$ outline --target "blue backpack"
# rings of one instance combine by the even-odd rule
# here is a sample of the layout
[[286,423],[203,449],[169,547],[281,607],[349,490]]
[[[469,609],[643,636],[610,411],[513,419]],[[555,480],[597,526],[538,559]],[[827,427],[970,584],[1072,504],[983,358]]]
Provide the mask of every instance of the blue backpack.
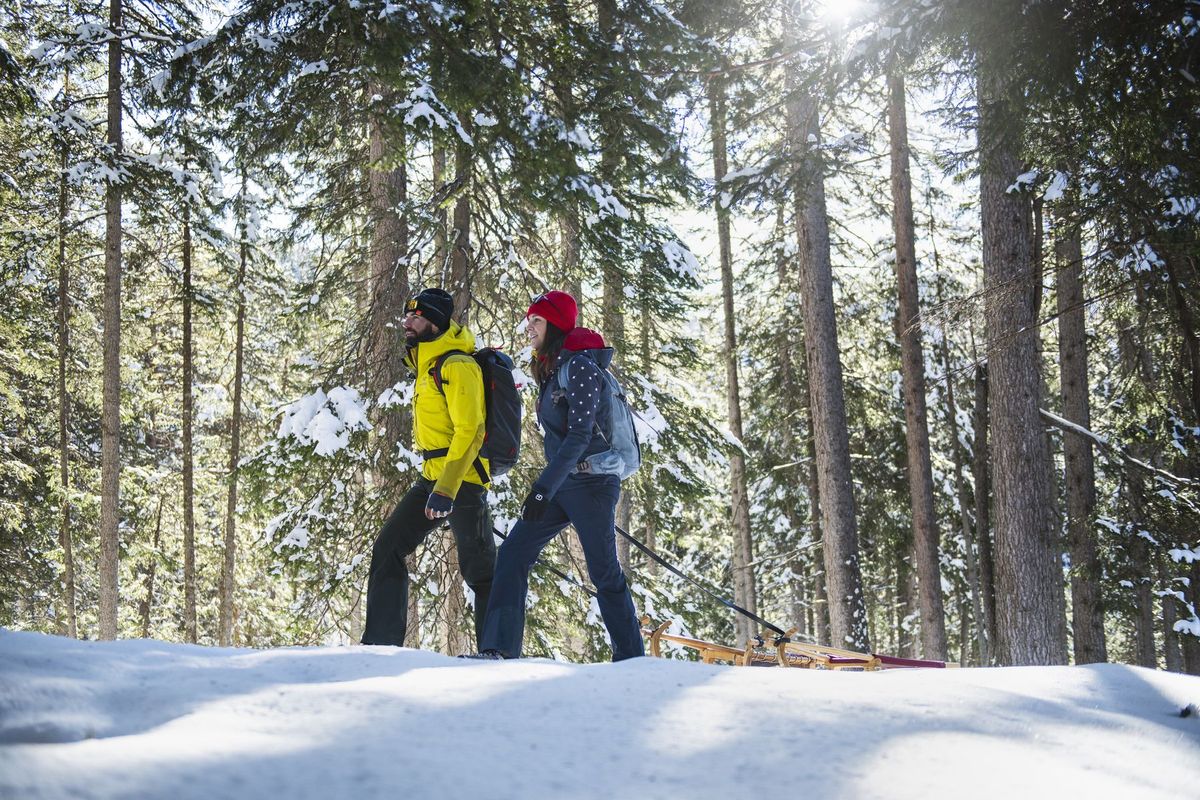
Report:
[[[605,390],[609,398],[611,412],[608,416],[607,425],[603,427],[597,422],[595,426],[596,431],[609,446],[608,450],[587,457],[585,472],[592,474],[613,474],[624,480],[633,475],[641,466],[641,453],[632,411],[622,388],[613,374],[609,370],[601,368],[605,383]],[[560,365],[557,375],[559,386],[565,389],[569,384],[569,369],[574,357]]]

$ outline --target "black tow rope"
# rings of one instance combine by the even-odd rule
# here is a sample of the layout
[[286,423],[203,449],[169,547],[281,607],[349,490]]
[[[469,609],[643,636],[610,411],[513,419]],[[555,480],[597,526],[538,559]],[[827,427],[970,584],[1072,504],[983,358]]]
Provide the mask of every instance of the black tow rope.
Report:
[[729,608],[756,622],[777,634],[780,638],[779,642],[787,641],[787,632],[750,611],[720,596],[694,578],[686,574],[665,560],[647,546],[619,526],[615,526],[617,532],[637,547],[650,558],[676,575],[688,581],[709,596]]
[[[754,621],[778,635],[777,643],[788,641],[787,632],[752,612],[729,600],[722,597],[694,578],[688,575],[661,557],[647,546],[618,525],[614,528],[623,537],[633,544],[650,558],[676,575],[691,583],[712,598],[734,611]],[[580,582],[575,580],[539,557],[538,562],[556,576],[582,589],[593,597],[597,597],[596,592]],[[493,526],[493,532],[502,539],[507,539],[507,535],[503,533],[497,528]]]

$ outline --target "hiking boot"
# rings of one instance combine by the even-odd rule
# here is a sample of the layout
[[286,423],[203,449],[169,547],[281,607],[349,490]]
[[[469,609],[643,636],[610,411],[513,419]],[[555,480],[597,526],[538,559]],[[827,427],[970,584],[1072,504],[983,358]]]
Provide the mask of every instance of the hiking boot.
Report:
[[458,658],[478,660],[504,660],[507,658],[501,651],[494,649],[486,649],[477,653],[469,654],[459,654]]

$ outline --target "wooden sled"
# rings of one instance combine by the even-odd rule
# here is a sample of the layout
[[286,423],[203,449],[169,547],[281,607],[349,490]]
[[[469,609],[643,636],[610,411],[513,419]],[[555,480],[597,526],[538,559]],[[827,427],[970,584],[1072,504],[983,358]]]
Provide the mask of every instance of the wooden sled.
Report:
[[955,663],[901,658],[878,654],[870,654],[794,641],[790,638],[797,630],[793,628],[784,636],[759,635],[748,642],[744,649],[666,633],[670,623],[665,622],[652,629],[649,618],[642,618],[642,634],[648,637],[651,655],[662,658],[662,641],[670,642],[698,652],[702,663],[726,663],[735,666],[776,666],[843,671],[873,671],[902,668],[937,668],[958,667]]

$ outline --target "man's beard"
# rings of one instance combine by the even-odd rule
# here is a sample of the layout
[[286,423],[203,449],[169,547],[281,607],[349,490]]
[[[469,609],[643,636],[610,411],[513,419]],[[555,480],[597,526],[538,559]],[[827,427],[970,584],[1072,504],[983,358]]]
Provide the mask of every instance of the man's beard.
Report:
[[419,334],[411,329],[405,329],[405,336],[406,344],[409,348],[413,347],[419,343],[432,341],[440,335],[432,329],[428,329]]

